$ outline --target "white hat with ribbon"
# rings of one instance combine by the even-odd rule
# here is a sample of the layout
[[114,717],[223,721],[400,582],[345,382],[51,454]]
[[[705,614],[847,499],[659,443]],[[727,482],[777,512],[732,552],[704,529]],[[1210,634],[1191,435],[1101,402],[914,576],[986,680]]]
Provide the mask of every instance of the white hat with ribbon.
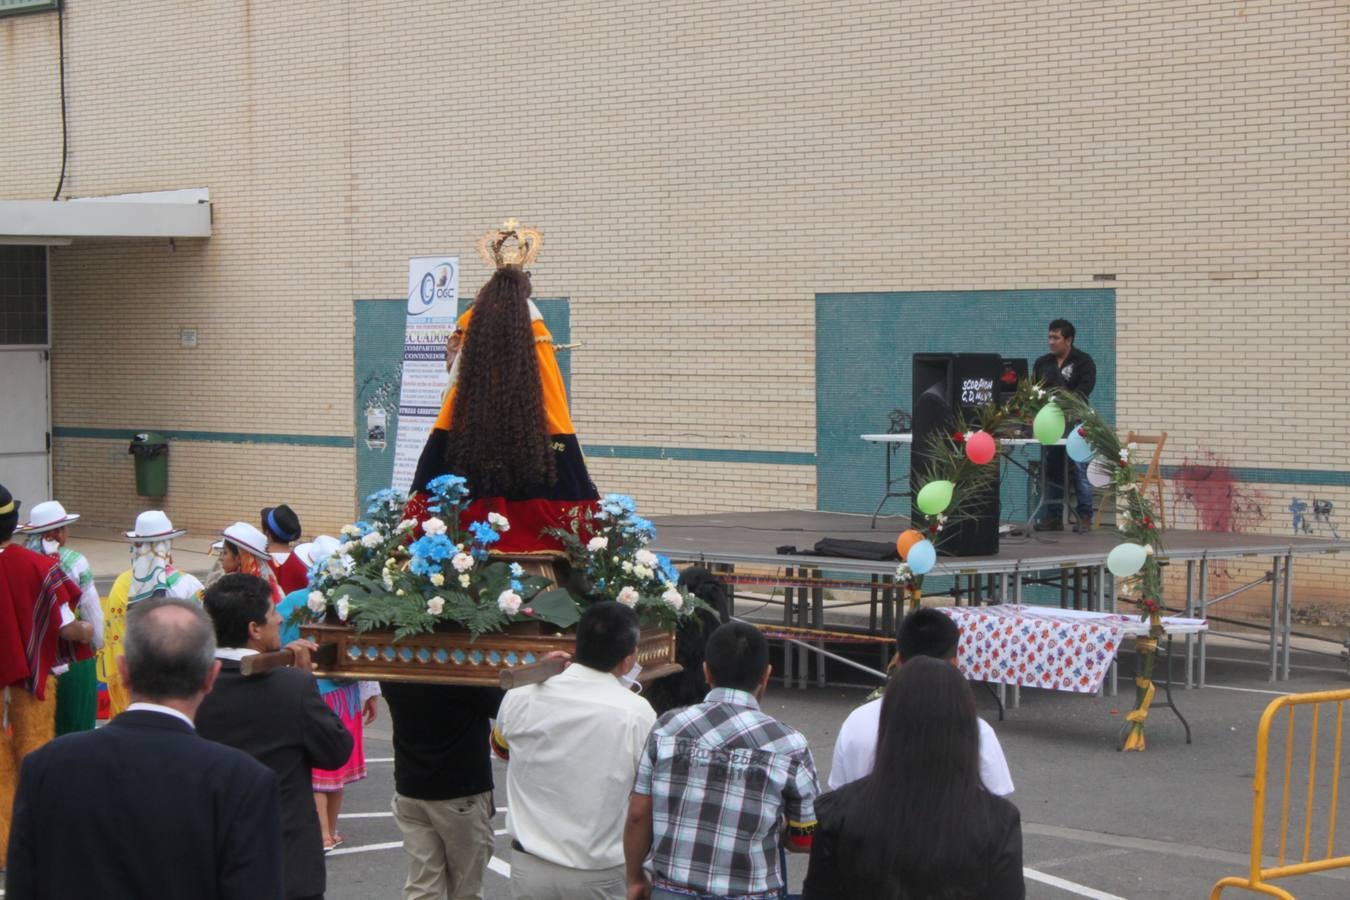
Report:
[[165,512],[160,510],[149,510],[139,514],[136,519],[134,530],[125,533],[126,539],[135,543],[145,543],[169,540],[187,533],[185,529],[175,529]]
[[265,561],[271,558],[267,548],[268,541],[261,531],[253,525],[240,521],[228,526],[223,532],[223,537],[240,549],[244,550]]
[[292,551],[307,568],[311,568],[318,562],[330,556],[337,551],[340,543],[336,538],[326,535],[319,535],[313,541],[297,545]]
[[34,534],[43,533],[61,528],[79,519],[79,514],[68,514],[60,502],[52,500],[36,504],[30,512],[30,521],[17,527],[17,531],[27,534]]

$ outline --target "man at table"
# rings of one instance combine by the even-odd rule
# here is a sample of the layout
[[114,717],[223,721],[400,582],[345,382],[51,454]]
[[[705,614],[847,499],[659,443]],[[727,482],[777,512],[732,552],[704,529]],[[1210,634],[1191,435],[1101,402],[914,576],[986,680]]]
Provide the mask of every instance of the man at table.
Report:
[[[843,722],[835,745],[828,786],[832,791],[871,773],[874,763],[882,699],[878,698],[855,709]],[[947,661],[956,666],[960,629],[951,618],[936,609],[919,609],[904,618],[897,631],[897,657],[900,664],[919,656],[927,656]],[[977,719],[979,734],[980,775],[986,789],[995,795],[1004,796],[1013,793],[1014,787],[1006,760],[995,732],[983,719]]]
[[[1095,385],[1097,366],[1090,355],[1074,346],[1076,332],[1072,323],[1062,318],[1050,322],[1048,329],[1048,353],[1038,358],[1033,367],[1032,377],[1050,389],[1057,388],[1073,392],[1087,400]],[[1091,528],[1093,509],[1092,489],[1087,477],[1087,464],[1066,460],[1066,449],[1060,446],[1045,447],[1041,464],[1045,467],[1047,495],[1040,519],[1034,526],[1037,531],[1062,530],[1062,504],[1065,493],[1064,474],[1067,461],[1073,474],[1076,492],[1076,533],[1087,533]]]

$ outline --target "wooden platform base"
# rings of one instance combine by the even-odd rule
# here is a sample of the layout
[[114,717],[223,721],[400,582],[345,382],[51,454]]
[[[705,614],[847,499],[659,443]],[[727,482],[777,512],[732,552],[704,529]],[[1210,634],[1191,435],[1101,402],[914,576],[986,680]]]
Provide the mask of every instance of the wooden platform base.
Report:
[[[392,632],[367,632],[359,635],[353,628],[328,624],[301,626],[301,635],[321,645],[337,645],[335,663],[321,666],[314,674],[331,678],[484,686],[498,686],[501,670],[535,664],[551,651],[575,652],[575,634],[545,631],[540,623],[522,623],[499,633],[485,634],[471,641],[468,632],[435,632],[393,640]],[[643,629],[639,640],[638,661],[643,668],[640,680],[644,683],[682,670],[675,660],[675,632],[661,629]]]

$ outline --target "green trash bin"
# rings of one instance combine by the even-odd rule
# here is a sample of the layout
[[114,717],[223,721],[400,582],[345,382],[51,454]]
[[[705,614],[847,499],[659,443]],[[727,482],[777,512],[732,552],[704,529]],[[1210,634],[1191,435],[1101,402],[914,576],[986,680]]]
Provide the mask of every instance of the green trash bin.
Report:
[[134,458],[137,494],[144,497],[161,498],[167,494],[168,478],[168,440],[164,435],[154,432],[141,432],[134,435],[130,445],[129,452]]

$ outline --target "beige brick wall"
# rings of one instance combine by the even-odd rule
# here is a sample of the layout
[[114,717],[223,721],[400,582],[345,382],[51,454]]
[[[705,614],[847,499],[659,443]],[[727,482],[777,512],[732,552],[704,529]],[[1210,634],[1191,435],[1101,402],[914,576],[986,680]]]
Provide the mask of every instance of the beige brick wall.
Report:
[[[352,299],[403,296],[409,255],[459,253],[468,294],[485,278],[471,242],[488,225],[509,214],[544,227],[547,247],[533,272],[540,294],[572,298],[574,412],[583,443],[814,451],[814,295],[818,292],[1091,287],[1093,273],[1116,274],[1120,426],[1169,430],[1168,465],[1213,450],[1227,466],[1341,470],[1350,389],[1341,371],[1350,336],[1345,210],[1350,209],[1350,83],[1344,78],[1350,7],[1338,2],[926,2],[535,3],[525,15],[489,2],[372,2],[344,6],[312,0],[303,4],[75,5],[68,12],[71,195],[206,186],[215,202],[215,236],[199,244],[74,247],[53,252],[56,424],[350,435]],[[48,197],[59,166],[53,16],[0,21],[0,69],[26,87],[0,95],[0,154],[0,197]],[[813,501],[813,468],[595,460],[601,488],[630,490],[657,510],[780,507]],[[216,518],[224,509],[198,474],[181,501]],[[1298,584],[1336,592],[1346,568],[1319,563]],[[290,458],[301,469],[328,460],[330,452],[297,448]],[[334,497],[352,495],[351,462],[334,474]],[[200,328],[200,349],[176,349],[179,327]]]

